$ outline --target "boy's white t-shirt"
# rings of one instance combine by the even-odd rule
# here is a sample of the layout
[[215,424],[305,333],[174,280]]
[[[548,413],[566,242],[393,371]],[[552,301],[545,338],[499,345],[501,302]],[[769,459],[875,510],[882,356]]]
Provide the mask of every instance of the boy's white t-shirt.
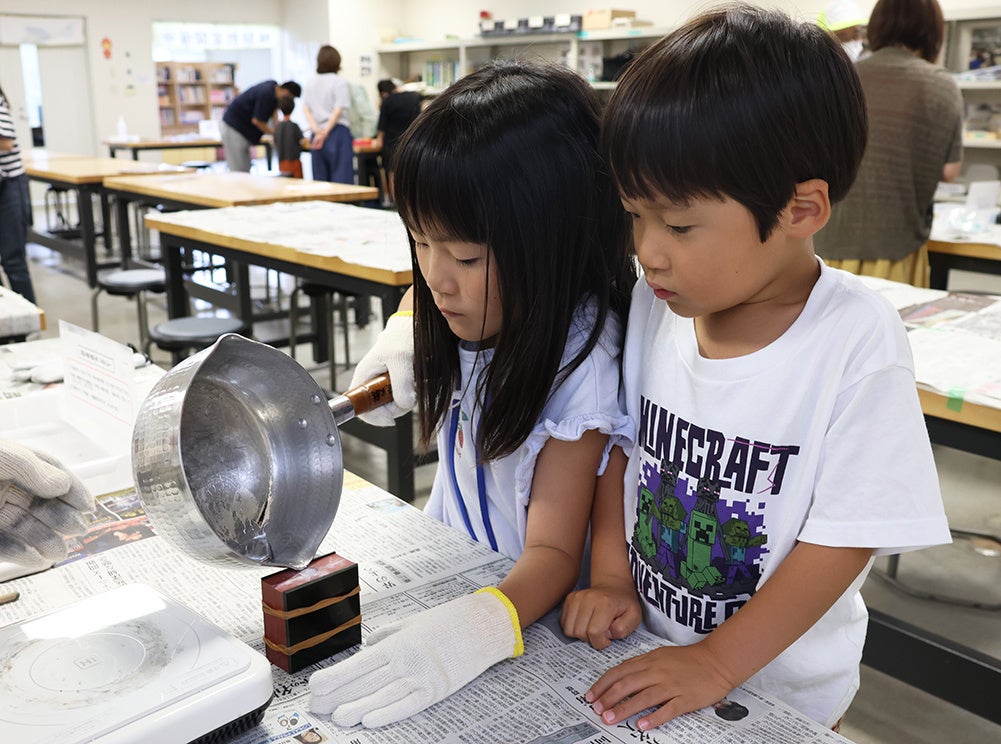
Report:
[[[487,523],[492,528],[498,551],[516,560],[524,549],[528,510],[535,465],[539,453],[550,437],[566,441],[578,441],[587,430],[596,429],[616,440],[623,438],[631,441],[634,424],[622,411],[618,396],[620,372],[619,363],[623,335],[620,322],[610,315],[598,342],[586,358],[551,395],[529,437],[513,454],[482,464],[486,510],[481,507],[477,480],[475,436],[480,419],[480,407],[474,402],[478,379],[492,357],[492,351],[459,347],[462,387],[453,394],[453,401],[461,400],[459,406],[449,411],[437,435],[438,466],[425,513],[455,528],[468,533],[461,506],[465,506],[475,539],[489,546]],[[594,322],[589,306],[585,305],[576,314],[563,354],[563,363],[573,358],[582,346]],[[455,473],[461,496],[452,482],[450,452],[454,454]],[[454,443],[450,434],[452,415],[458,416]],[[611,443],[606,448],[597,474],[603,473]],[[582,494],[582,508],[589,510],[591,494]]]
[[[752,354],[719,361],[700,357],[693,321],[674,315],[641,278],[634,290],[626,337],[623,380],[627,411],[639,427],[625,478],[625,519],[629,558],[648,628],[677,644],[697,643],[747,601],[800,541],[827,546],[873,547],[877,556],[950,541],[929,441],[917,394],[910,349],[903,324],[893,307],[852,275],[821,264],[821,274],[799,318],[778,340]],[[859,591],[868,568],[814,626],[748,682],[828,726],[838,721],[855,695],[868,615]]]

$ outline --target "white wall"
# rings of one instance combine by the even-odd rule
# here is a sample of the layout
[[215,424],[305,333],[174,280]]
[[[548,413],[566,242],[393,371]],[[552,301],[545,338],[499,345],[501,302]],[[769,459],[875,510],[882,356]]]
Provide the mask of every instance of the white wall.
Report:
[[[152,22],[159,21],[263,23],[281,26],[286,32],[283,69],[272,71],[278,78],[305,81],[314,71],[316,49],[325,42],[336,46],[343,56],[343,75],[365,85],[374,103],[379,70],[376,64],[368,77],[361,76],[361,57],[375,58],[381,35],[393,33],[432,40],[454,35],[466,38],[478,34],[478,9],[485,5],[499,18],[573,12],[598,3],[562,0],[502,0],[474,5],[465,0],[230,0],[168,0],[164,2],[114,0],[4,0],[0,14],[83,16],[85,20],[86,54],[92,111],[80,113],[91,118],[94,134],[94,153],[103,152],[98,142],[114,133],[118,116],[124,115],[130,132],[150,137],[159,133],[154,66],[151,58]],[[633,0],[609,5],[637,10],[638,17],[660,26],[675,26],[698,10],[714,3],[683,0]],[[1001,16],[998,0],[940,0],[947,18],[979,16]],[[760,4],[783,8],[804,19],[813,19],[827,0],[776,0]],[[104,59],[101,46],[103,37],[112,41],[112,57]],[[858,0],[864,11],[870,10],[875,0]]]
[[[154,67],[151,54],[153,21],[217,22],[282,24],[283,0],[170,0],[164,3],[130,0],[47,0],[43,3],[33,0],[4,0],[0,12],[7,14],[81,16],[85,19],[86,55],[92,112],[80,112],[92,118],[94,135],[93,154],[105,154],[100,141],[115,133],[118,115],[125,116],[130,133],[152,136],[160,134]],[[112,42],[111,59],[104,59],[101,41],[106,37]]]
[[[438,0],[370,0],[329,0],[329,38],[326,42],[337,48],[342,57],[342,74],[349,80],[363,84],[374,108],[379,102],[376,86],[380,78],[376,51],[381,35],[395,29],[402,32],[401,21],[412,8],[419,14],[424,13],[438,17],[440,22]],[[362,75],[360,66],[363,55],[371,60],[372,68],[368,75]]]

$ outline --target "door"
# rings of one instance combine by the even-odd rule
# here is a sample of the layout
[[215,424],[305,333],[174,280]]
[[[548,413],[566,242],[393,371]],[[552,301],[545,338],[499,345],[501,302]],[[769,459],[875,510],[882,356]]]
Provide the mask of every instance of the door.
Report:
[[32,136],[25,96],[21,61],[19,46],[0,46],[0,85],[8,101],[14,123],[17,143],[22,151],[32,149]]
[[91,88],[88,76],[88,67],[84,46],[40,46],[38,50],[42,93],[43,122],[46,149],[92,156],[96,154],[96,139],[94,135],[93,112],[89,93]]

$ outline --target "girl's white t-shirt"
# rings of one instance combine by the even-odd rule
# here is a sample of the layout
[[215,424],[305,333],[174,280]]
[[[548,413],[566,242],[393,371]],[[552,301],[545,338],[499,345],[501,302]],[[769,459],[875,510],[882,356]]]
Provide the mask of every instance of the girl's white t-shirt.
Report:
[[[929,441],[917,394],[910,349],[903,324],[893,307],[852,275],[821,264],[821,274],[799,318],[780,338],[761,350],[738,358],[715,360],[700,356],[693,320],[675,316],[641,279],[634,290],[624,354],[623,382],[627,411],[639,428],[625,477],[625,519],[629,558],[648,628],[678,645],[698,642],[735,612],[767,581],[798,541],[828,546],[873,547],[877,556],[950,541]],[[844,714],[856,691],[868,616],[859,591],[868,569],[812,628],[749,681],[818,721],[831,726]]]
[[[634,425],[622,411],[618,396],[620,374],[619,361],[622,339],[621,323],[610,315],[597,343],[588,356],[551,395],[540,418],[524,443],[512,455],[482,464],[485,508],[481,505],[477,480],[475,433],[479,425],[480,407],[474,399],[480,375],[492,357],[492,351],[459,347],[462,386],[453,395],[454,406],[440,426],[437,438],[438,466],[425,513],[468,534],[462,510],[464,504],[475,540],[489,545],[487,524],[492,528],[498,551],[516,560],[524,549],[527,517],[535,465],[539,453],[550,437],[566,441],[578,441],[587,430],[596,429],[616,440],[631,440]],[[594,322],[588,305],[583,305],[576,314],[564,351],[563,363],[571,359],[582,346]],[[455,472],[459,494],[452,480],[450,451],[454,456]],[[452,416],[458,416],[454,442],[450,434]],[[589,509],[591,494],[582,494],[582,509]],[[610,443],[606,448],[598,473],[603,472]]]

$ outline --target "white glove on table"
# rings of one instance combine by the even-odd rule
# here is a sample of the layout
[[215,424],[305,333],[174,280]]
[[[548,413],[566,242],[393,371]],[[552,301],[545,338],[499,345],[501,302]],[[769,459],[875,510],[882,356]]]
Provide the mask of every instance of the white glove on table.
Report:
[[311,696],[309,708],[316,713],[331,714],[334,724],[347,727],[361,723],[368,728],[382,726],[411,716],[452,694],[494,664],[506,658],[519,656],[523,650],[520,622],[513,604],[497,588],[489,587],[422,612],[408,619],[377,629],[367,638],[366,647],[350,658],[313,674],[309,681]]
[[[26,362],[22,364],[15,363],[12,367],[12,378],[17,381],[24,382],[32,382],[40,384],[51,384],[61,382],[65,379],[65,362],[61,359],[53,359],[42,363],[32,362]],[[140,352],[133,352],[133,367],[137,369],[151,363],[150,358]]]
[[414,346],[413,313],[409,311],[401,311],[391,316],[372,347],[359,362],[355,369],[350,385],[351,389],[384,372],[389,372],[394,397],[392,401],[359,416],[361,420],[376,426],[393,426],[395,419],[412,410],[417,404],[413,370]]
[[31,568],[45,568],[65,558],[67,554],[64,537],[86,533],[88,521],[85,515],[94,509],[94,499],[79,479],[63,467],[55,458],[10,441],[0,439],[0,559]]

